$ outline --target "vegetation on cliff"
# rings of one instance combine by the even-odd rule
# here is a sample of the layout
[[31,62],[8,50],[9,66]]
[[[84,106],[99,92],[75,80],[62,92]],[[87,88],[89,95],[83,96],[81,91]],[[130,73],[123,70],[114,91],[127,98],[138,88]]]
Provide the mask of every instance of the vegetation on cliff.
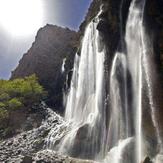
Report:
[[35,76],[37,75],[31,75],[31,76],[23,78],[20,78],[12,80],[0,80],[0,130],[3,131],[4,129],[9,127],[8,122],[14,113],[20,109],[23,111],[24,109],[24,112],[32,108],[33,105],[35,105],[39,104],[40,100],[46,98],[47,94],[47,93],[42,86],[38,83],[38,78]]

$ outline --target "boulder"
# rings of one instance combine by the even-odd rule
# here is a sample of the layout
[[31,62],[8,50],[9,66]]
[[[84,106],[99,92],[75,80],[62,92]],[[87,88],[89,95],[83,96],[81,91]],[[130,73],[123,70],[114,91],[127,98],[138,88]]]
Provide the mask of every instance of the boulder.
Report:
[[142,163],[152,163],[151,159],[150,159],[147,155]]
[[32,163],[33,160],[31,156],[25,156],[22,160],[22,162],[20,163]]

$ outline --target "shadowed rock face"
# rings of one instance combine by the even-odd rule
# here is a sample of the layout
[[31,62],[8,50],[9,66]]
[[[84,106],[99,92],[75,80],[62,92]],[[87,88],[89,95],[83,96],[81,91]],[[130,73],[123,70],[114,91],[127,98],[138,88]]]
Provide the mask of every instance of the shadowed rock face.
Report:
[[[163,93],[163,44],[163,9],[162,11],[163,1],[161,0],[156,0],[158,1],[152,0],[147,0],[146,2],[144,18],[144,22],[146,29],[147,34],[149,37],[149,41],[151,45],[149,45],[149,55],[148,53],[150,60],[150,71],[152,86],[153,90],[153,94],[155,109],[155,114],[160,136],[163,142]],[[150,129],[147,119],[144,125],[146,129],[147,128]],[[147,130],[148,135],[148,136],[153,134]],[[146,114],[147,112],[149,110],[146,110]]]
[[151,38],[154,44],[155,52],[157,52],[155,57],[157,57],[158,65],[163,67],[163,9],[162,11],[163,1],[161,0],[156,0],[158,1],[152,0],[147,0],[146,4],[145,17],[146,25],[148,29],[148,31],[152,38]]
[[[52,107],[56,106],[54,107],[58,109],[58,110],[62,112],[62,96],[63,98],[62,90],[64,86],[64,82],[66,81],[66,77],[70,70],[72,69],[74,56],[77,50],[78,42],[78,34],[74,31],[72,31],[67,28],[63,28],[52,25],[46,25],[45,27],[41,28],[38,32],[34,42],[29,50],[23,57],[20,61],[18,66],[12,73],[11,79],[27,76],[31,75],[31,74],[35,73],[39,79],[40,82],[45,88],[48,92],[49,93],[49,97],[47,103]],[[66,58],[64,67],[65,71],[62,73],[61,71],[64,58]]]
[[152,162],[148,156],[147,156],[142,163],[152,163]]

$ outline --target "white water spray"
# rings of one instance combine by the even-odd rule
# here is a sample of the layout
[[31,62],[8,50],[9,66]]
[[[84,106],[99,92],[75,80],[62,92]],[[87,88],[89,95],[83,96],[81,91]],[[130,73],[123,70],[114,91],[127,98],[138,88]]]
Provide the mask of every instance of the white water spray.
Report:
[[142,144],[142,82],[142,56],[143,48],[141,40],[141,29],[143,25],[143,16],[144,10],[145,0],[138,2],[135,0],[133,0],[130,7],[128,19],[126,27],[126,37],[127,51],[128,65],[129,71],[131,75],[133,87],[133,108],[135,111],[136,116],[135,118],[135,122],[136,142],[136,159],[137,157],[136,163],[140,163],[143,157]]
[[61,71],[63,74],[65,70],[66,58],[64,58],[63,61],[61,69]]
[[128,161],[128,158],[124,158],[125,154],[124,154],[126,149],[127,149],[129,145],[133,142],[133,138],[131,137],[129,138],[128,138],[124,140],[119,140],[118,144],[116,145],[118,146],[114,146],[108,153],[106,157],[103,162],[104,163],[131,163],[129,159]]
[[109,125],[109,130],[108,134],[109,142],[109,148],[112,148],[119,140],[127,138],[129,134],[129,120],[128,118],[130,117],[128,112],[127,101],[127,92],[126,94],[127,87],[126,83],[127,73],[127,65],[126,57],[123,53],[119,53],[117,52],[113,61],[112,66],[110,78],[110,91],[111,111],[111,117]]

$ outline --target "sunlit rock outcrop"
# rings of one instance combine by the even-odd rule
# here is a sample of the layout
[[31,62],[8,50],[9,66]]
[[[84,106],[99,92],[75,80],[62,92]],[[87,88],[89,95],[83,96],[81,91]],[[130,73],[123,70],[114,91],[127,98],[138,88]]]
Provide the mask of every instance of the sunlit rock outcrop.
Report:
[[[32,45],[32,46],[20,61],[18,66],[12,73],[11,79],[27,76],[28,76],[34,73],[38,76],[40,82],[45,88],[48,92],[49,93],[49,97],[47,103],[51,106],[56,108],[61,111],[63,106],[62,107],[63,102],[62,99],[63,95],[62,90],[64,86],[66,79],[67,74],[71,71],[73,64],[73,62],[74,56],[77,50],[78,42],[78,35],[75,31],[71,31],[71,30],[67,28],[63,28],[52,25],[46,25],[46,26],[40,29],[37,34],[35,41]],[[65,64],[63,65],[64,60],[65,60]],[[66,71],[62,72],[64,68],[65,70]]]

